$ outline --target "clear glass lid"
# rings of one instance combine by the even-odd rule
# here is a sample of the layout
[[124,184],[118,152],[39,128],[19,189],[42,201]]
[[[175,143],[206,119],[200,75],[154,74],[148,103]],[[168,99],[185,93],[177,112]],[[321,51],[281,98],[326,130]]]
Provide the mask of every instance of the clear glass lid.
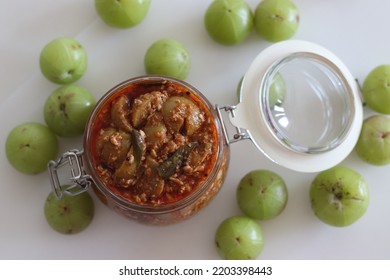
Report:
[[240,89],[240,103],[235,106],[234,113],[230,116],[230,120],[234,126],[245,131],[256,147],[271,160],[290,169],[303,172],[317,172],[331,167],[339,163],[348,156],[354,147],[359,135],[363,119],[362,101],[358,87],[354,78],[348,69],[337,56],[328,50],[311,42],[295,40],[289,40],[274,44],[259,53],[250,66],[243,79]]
[[352,122],[355,112],[351,90],[341,71],[331,62],[320,56],[312,53],[294,53],[276,62],[266,73],[260,91],[260,104],[263,118],[267,120],[268,127],[277,140],[293,150],[300,152],[313,153],[325,152],[338,146],[343,140]]

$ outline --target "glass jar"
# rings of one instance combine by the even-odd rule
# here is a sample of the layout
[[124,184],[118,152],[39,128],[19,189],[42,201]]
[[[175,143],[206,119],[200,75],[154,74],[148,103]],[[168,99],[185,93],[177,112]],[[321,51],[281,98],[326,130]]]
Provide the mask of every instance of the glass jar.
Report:
[[[141,76],[124,81],[110,90],[99,100],[87,122],[83,142],[83,151],[69,151],[59,161],[50,163],[49,167],[55,192],[59,198],[64,193],[74,195],[91,186],[99,199],[110,208],[127,217],[143,223],[154,224],[169,224],[186,219],[205,207],[220,189],[226,176],[229,160],[229,148],[223,136],[221,122],[214,108],[200,92],[189,84],[173,78],[158,76]],[[57,175],[58,167],[69,162],[76,167],[71,180],[73,184],[63,191]],[[183,118],[183,123],[175,124],[177,118]],[[143,151],[141,156],[137,159],[137,149]],[[195,148],[190,147],[190,143],[196,143]],[[188,154],[183,153],[187,148]],[[122,101],[118,99],[125,97]]]
[[[223,184],[228,168],[231,143],[247,139],[251,140],[255,146],[271,160],[287,168],[301,172],[317,172],[331,167],[342,161],[352,150],[359,136],[363,115],[361,98],[355,80],[343,63],[331,52],[313,43],[292,40],[275,44],[261,52],[255,59],[244,76],[240,88],[240,103],[233,106],[212,106],[202,93],[192,86],[180,80],[159,76],[146,76],[130,79],[112,88],[99,100],[86,125],[82,151],[73,150],[66,153],[57,161],[49,162],[49,171],[52,185],[57,198],[65,194],[75,195],[91,187],[102,202],[124,216],[143,223],[154,224],[168,224],[181,221],[193,215],[206,206],[218,192]],[[162,111],[163,117],[157,118],[158,122],[164,119],[165,130],[173,130],[172,139],[185,138],[184,144],[196,143],[195,148],[188,148],[188,153],[182,152],[178,154],[180,141],[163,153],[161,149],[155,150],[148,148],[150,127],[140,123],[152,118],[149,113]],[[183,101],[180,128],[175,128],[176,118],[165,120],[165,114],[171,115],[176,109],[175,103],[155,107],[131,107],[132,116],[123,111],[137,103],[137,99],[151,92],[165,92],[168,98],[175,95],[185,97],[192,102]],[[123,138],[130,142],[125,151],[133,151],[126,157],[118,155],[115,151],[103,152],[105,146],[123,142]],[[58,170],[65,165],[71,166],[70,188],[63,189]],[[111,139],[112,130],[129,130],[119,138]],[[146,163],[141,172],[133,177],[135,170],[140,170],[136,160]],[[128,103],[117,106],[119,97],[128,96]],[[127,160],[125,173],[118,171]],[[183,191],[173,192],[176,184]],[[201,119],[203,126],[195,126]],[[118,157],[123,159],[120,164],[116,162]],[[198,175],[190,175],[195,169]],[[192,167],[191,162],[200,164]],[[165,147],[169,147],[168,142],[164,142]],[[138,121],[140,115],[145,119]]]

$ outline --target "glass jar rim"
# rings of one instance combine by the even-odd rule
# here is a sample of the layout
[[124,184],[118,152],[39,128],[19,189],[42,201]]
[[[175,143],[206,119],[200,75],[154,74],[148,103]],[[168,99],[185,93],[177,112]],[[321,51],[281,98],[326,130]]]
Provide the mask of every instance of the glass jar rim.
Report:
[[210,185],[218,174],[218,172],[222,164],[222,160],[224,151],[224,140],[220,133],[217,134],[218,140],[215,160],[208,176],[195,190],[186,196],[174,202],[155,206],[151,205],[143,205],[126,199],[114,192],[101,181],[92,163],[91,149],[89,149],[89,144],[94,120],[99,113],[101,109],[111,97],[127,86],[137,84],[149,84],[151,85],[171,83],[175,84],[187,89],[197,97],[209,111],[210,114],[213,118],[213,123],[217,132],[221,132],[221,125],[212,104],[209,101],[198,89],[186,82],[175,78],[161,75],[145,75],[128,79],[116,85],[110,89],[99,99],[90,116],[87,122],[83,141],[84,153],[86,169],[91,176],[97,189],[124,207],[130,208],[134,211],[141,213],[149,213],[160,214],[167,213],[181,209],[187,206],[195,201],[205,193]]
[[[333,62],[326,58],[317,54],[309,52],[294,52],[279,60],[269,67],[264,76],[259,99],[262,116],[266,121],[266,126],[277,141],[289,149],[302,153],[323,153],[332,150],[341,144],[347,135],[355,116],[354,100],[352,90],[340,69]],[[322,134],[316,136],[317,143],[309,144],[311,145],[300,143],[300,135],[305,133],[302,131],[296,132],[295,138],[291,136],[285,127],[290,126],[296,131],[303,128],[295,123],[290,123],[289,117],[283,103],[287,100],[278,100],[279,103],[274,104],[275,100],[270,100],[275,91],[271,90],[276,77],[283,80],[279,73],[292,64],[298,64],[299,68],[296,66],[291,67],[294,73],[287,73],[300,83],[305,83],[308,90],[304,91],[304,96],[301,88],[295,91],[290,99],[294,99],[294,105],[298,107],[288,110],[302,115],[302,111],[310,111],[308,113],[315,116],[307,117],[306,125],[316,121],[320,113],[324,113],[328,119],[332,118],[332,126],[336,122],[341,122],[338,130],[331,135],[331,139],[325,139],[326,131],[329,130],[329,119],[322,123],[325,127],[318,127],[318,131]],[[304,106],[298,105],[308,103],[301,99],[310,97],[311,92],[318,96],[319,106],[311,110]],[[285,94],[284,99],[288,99],[291,92],[286,92],[294,86],[284,85]],[[346,114],[340,118],[337,118],[334,108],[340,106],[339,111]],[[315,77],[314,73],[308,73],[308,69],[304,69],[304,66],[313,72],[320,73],[321,77]],[[332,97],[337,99],[335,103],[331,99]],[[324,83],[329,83],[325,88]],[[311,102],[309,106],[314,106]],[[319,111],[324,108],[324,112]],[[276,110],[275,114],[271,113]]]

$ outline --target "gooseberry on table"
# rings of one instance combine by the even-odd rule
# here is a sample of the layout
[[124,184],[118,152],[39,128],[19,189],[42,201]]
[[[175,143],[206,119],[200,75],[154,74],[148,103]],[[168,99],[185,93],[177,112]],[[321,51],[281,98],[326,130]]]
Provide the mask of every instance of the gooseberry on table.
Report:
[[363,122],[362,128],[356,145],[355,150],[359,157],[366,162],[373,165],[385,165],[390,163],[390,117],[382,115],[374,115],[366,118]]
[[149,46],[145,54],[144,59],[144,64],[145,70],[147,74],[155,74],[168,76],[179,79],[184,80],[188,75],[190,70],[191,64],[191,58],[188,50],[186,46],[182,43],[177,40],[173,39],[159,39]]
[[27,122],[16,126],[8,134],[5,145],[6,156],[10,164],[17,170],[23,173],[32,175],[44,172],[46,170],[48,162],[56,158],[59,150],[58,141],[54,133],[45,125],[35,122]]
[[84,131],[87,120],[96,102],[94,97],[86,88],[72,84],[59,87],[50,94],[44,105],[44,118],[46,123],[51,130],[59,136],[64,137],[71,137],[81,135]]
[[124,29],[133,27],[143,21],[147,14],[150,6],[151,0],[95,0],[95,8],[100,18],[108,25],[116,28],[120,28]]
[[67,234],[75,234],[80,232],[87,228],[93,219],[95,210],[94,203],[89,193],[85,192],[73,196],[71,195],[63,195],[59,200],[52,191],[50,192],[45,201],[44,206],[44,214],[47,222],[51,228],[60,233]]
[[254,29],[259,36],[270,42],[276,42],[289,39],[294,36],[298,29],[300,20],[300,14],[296,5],[290,0],[262,0],[257,6],[254,13]]
[[86,71],[87,67],[87,54],[85,49],[81,43],[72,38],[61,37],[53,40],[46,44],[40,53],[39,62],[41,73],[50,81],[59,84],[70,84],[80,79]]
[[273,171],[258,169],[259,170],[254,170],[246,174],[239,182],[236,192],[237,201],[240,209],[248,216],[254,219],[262,220],[266,220],[274,218],[279,215],[285,208],[288,198],[288,192],[287,187],[283,179]]
[[368,186],[363,176],[353,169],[339,165],[338,165],[327,170],[320,172],[314,179],[311,184],[310,191],[310,200],[312,209],[316,216],[323,222],[332,226],[341,227],[349,226],[357,221],[364,215],[368,208],[369,204],[369,191]]
[[240,43],[249,37],[253,29],[253,13],[250,6],[244,0],[214,0],[207,9],[204,18],[204,22],[207,33],[214,41],[224,45],[235,45]]
[[369,72],[363,83],[362,92],[364,99],[365,103],[373,110],[379,113],[386,114],[390,114],[390,65],[380,65]]
[[224,220],[218,227],[215,234],[215,241],[218,253],[223,259],[236,260],[255,259],[262,251],[264,243],[263,233],[261,227],[255,220],[245,216],[233,216]]

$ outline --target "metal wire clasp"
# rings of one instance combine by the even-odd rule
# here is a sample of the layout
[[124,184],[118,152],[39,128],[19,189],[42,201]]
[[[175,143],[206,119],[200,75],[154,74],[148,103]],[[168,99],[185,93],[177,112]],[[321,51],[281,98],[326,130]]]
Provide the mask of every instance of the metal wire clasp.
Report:
[[236,106],[232,106],[228,105],[229,106],[223,106],[215,105],[215,108],[217,112],[218,117],[221,123],[226,142],[228,144],[234,143],[245,139],[251,139],[249,132],[245,129],[235,126],[234,125],[236,132],[233,136],[233,138],[230,138],[221,111],[223,110],[226,112],[230,113],[231,117],[234,118],[235,114],[234,110],[236,109]]
[[[85,172],[83,165],[83,159],[82,157],[83,151],[75,150],[71,150],[66,152],[56,161],[53,160],[48,163],[48,168],[51,185],[54,193],[58,200],[61,198],[63,194],[73,195],[77,195],[87,190],[92,183],[92,177]],[[70,169],[70,185],[65,186],[61,184],[59,176],[59,169],[67,165]]]

